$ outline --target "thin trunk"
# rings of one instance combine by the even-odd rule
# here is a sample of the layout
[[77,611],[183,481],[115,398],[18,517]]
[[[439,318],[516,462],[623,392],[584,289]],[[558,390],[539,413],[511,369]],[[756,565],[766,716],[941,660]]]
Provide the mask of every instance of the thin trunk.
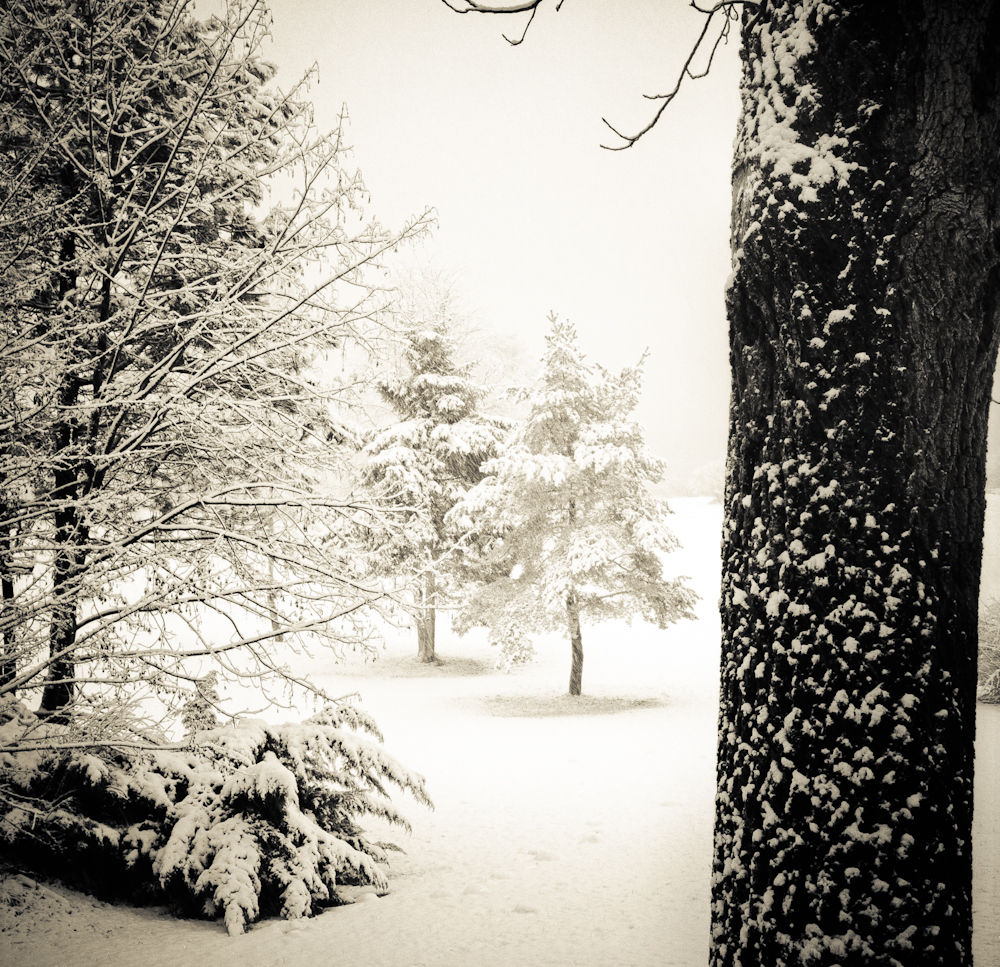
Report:
[[3,628],[0,656],[0,686],[6,685],[12,681],[16,675],[16,629],[13,617],[15,594],[15,588],[12,567],[10,526],[6,525],[3,530],[3,535],[0,541],[0,613],[0,624]]
[[582,693],[582,675],[584,658],[579,617],[578,601],[575,591],[571,591],[567,597],[567,612],[568,628],[571,645],[571,668],[569,682],[569,695],[578,696]]
[[1000,43],[1000,3],[975,1],[926,3],[771,3],[744,40],[744,106],[734,168],[734,281],[728,297],[733,381],[723,549],[723,645],[712,915],[714,967],[816,965],[955,967],[971,964],[971,837],[977,600],[983,529],[986,413],[1000,325],[1000,205],[994,163],[1000,152],[996,49]]
[[[583,654],[582,638],[579,617],[579,601],[575,588],[571,588],[566,599],[568,627],[571,645],[571,669],[569,683],[569,694],[575,696],[581,695],[582,686]],[[575,498],[571,497],[568,502],[567,519],[571,527],[575,525],[577,520],[577,507]]]
[[270,586],[265,595],[265,600],[269,618],[270,627],[276,643],[282,643],[285,639],[285,634],[279,633],[283,623],[279,619],[277,608],[277,596],[273,586],[275,578],[274,556],[270,553],[274,546],[275,534],[275,527],[273,519],[268,530],[270,538],[268,547],[269,551],[267,559],[267,572]]
[[416,620],[418,636],[418,657],[421,662],[432,663],[437,661],[435,646],[435,634],[436,616],[435,603],[436,587],[433,572],[426,572],[422,586],[420,602]]

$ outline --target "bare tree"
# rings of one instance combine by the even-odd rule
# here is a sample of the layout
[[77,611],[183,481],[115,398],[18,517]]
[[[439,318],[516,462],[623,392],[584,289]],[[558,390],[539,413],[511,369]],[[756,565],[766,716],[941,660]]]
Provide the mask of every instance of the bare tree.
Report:
[[[971,964],[971,831],[977,640],[976,617],[982,548],[987,410],[1000,330],[1000,200],[994,168],[1000,152],[1000,6],[995,2],[762,2],[707,7],[700,45],[739,12],[742,32],[742,111],[734,158],[733,274],[727,296],[733,377],[723,545],[723,653],[712,917],[712,964]],[[536,11],[538,2],[507,8],[465,2],[479,12]],[[623,138],[632,145],[650,127]]]
[[166,700],[200,678],[203,661],[260,683],[296,681],[267,647],[279,633],[310,634],[338,647],[358,638],[349,621],[381,594],[357,581],[335,523],[366,509],[334,495],[351,435],[337,416],[346,388],[323,375],[324,352],[363,336],[385,301],[367,270],[427,224],[423,216],[393,234],[364,219],[364,185],[348,167],[342,126],[328,135],[316,132],[302,82],[286,95],[270,83],[275,70],[259,57],[269,15],[259,0],[202,23],[183,3],[100,0],[74,7],[50,0],[7,4],[0,22],[0,120],[0,245],[3,405],[0,421],[0,550],[3,590],[1,694],[41,695],[41,711],[64,720],[91,707],[117,718],[145,687]]

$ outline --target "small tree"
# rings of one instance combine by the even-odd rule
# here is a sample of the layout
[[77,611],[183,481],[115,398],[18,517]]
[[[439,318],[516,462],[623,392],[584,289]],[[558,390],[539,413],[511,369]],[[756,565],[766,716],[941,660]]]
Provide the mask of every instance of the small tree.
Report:
[[416,622],[419,659],[425,662],[436,661],[435,632],[436,610],[442,598],[455,588],[458,576],[452,552],[454,543],[445,526],[445,516],[468,489],[482,478],[481,465],[497,453],[504,431],[503,423],[480,415],[477,408],[486,391],[471,378],[470,367],[457,364],[452,317],[443,303],[429,323],[418,317],[410,321],[404,335],[404,357],[400,372],[377,383],[381,396],[402,419],[373,433],[365,449],[364,483],[395,508],[392,516],[403,524],[384,534],[372,530],[370,570],[383,575],[403,576],[409,588],[409,601],[404,606]]
[[449,516],[451,524],[466,533],[466,542],[483,567],[500,576],[483,584],[465,607],[460,626],[488,625],[493,643],[501,645],[501,663],[521,660],[531,653],[526,634],[566,627],[573,650],[568,693],[581,694],[583,659],[581,617],[596,621],[638,615],[662,628],[690,614],[695,595],[681,580],[664,580],[661,556],[678,545],[665,523],[668,507],[647,489],[662,476],[662,463],[647,452],[641,429],[632,417],[641,389],[641,363],[616,375],[598,366],[588,365],[578,348],[575,327],[552,315],[541,379],[527,395],[530,413],[506,451],[483,466],[487,475]]
[[257,719],[240,719],[221,727],[205,721],[183,747],[144,747],[133,739],[113,748],[80,743],[75,728],[40,719],[19,702],[0,705],[0,835],[5,858],[27,870],[43,872],[107,899],[164,903],[187,916],[222,917],[230,934],[241,934],[249,924],[264,917],[302,918],[345,901],[343,885],[371,885],[381,892],[388,891],[388,852],[399,847],[370,837],[363,825],[370,819],[409,831],[411,825],[390,799],[390,790],[409,791],[416,801],[431,807],[423,779],[385,753],[376,723],[348,700],[341,698],[301,723],[271,726]]

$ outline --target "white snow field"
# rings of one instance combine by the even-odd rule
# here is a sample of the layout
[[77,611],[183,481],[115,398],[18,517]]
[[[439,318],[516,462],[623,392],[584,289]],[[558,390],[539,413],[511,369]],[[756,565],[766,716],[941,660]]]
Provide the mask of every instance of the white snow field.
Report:
[[[674,500],[673,529],[684,545],[674,561],[702,595],[697,620],[662,632],[644,625],[585,628],[584,697],[574,701],[566,696],[569,645],[556,636],[541,643],[539,660],[505,675],[492,670],[493,655],[481,638],[458,639],[442,632],[438,650],[446,664],[432,669],[418,664],[408,636],[389,643],[377,662],[310,669],[337,695],[357,690],[385,733],[387,749],[408,766],[426,774],[435,812],[403,801],[415,831],[400,841],[408,852],[393,862],[391,893],[381,898],[361,891],[356,902],[310,920],[260,923],[243,936],[229,937],[220,923],[174,920],[163,912],[103,904],[63,888],[15,876],[3,884],[0,899],[0,966],[9,967],[211,964],[215,967],[351,965],[405,967],[699,967],[707,962],[718,647],[717,595],[720,506],[703,499]],[[1000,707],[980,706],[976,832],[976,964],[980,967],[1000,966]]]

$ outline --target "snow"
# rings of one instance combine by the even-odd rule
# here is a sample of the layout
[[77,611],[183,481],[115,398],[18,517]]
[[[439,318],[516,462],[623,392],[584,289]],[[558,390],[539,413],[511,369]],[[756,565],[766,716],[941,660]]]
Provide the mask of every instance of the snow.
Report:
[[[414,642],[394,639],[374,665],[355,657],[342,666],[325,667],[318,656],[309,668],[336,695],[358,690],[385,736],[387,752],[427,778],[433,813],[400,795],[397,802],[413,825],[413,835],[400,841],[408,853],[393,858],[389,894],[379,897],[371,888],[355,891],[357,901],[310,920],[266,921],[233,938],[220,923],[173,920],[162,911],[107,905],[64,888],[11,874],[0,887],[0,963],[30,967],[99,963],[156,967],[209,963],[217,967],[307,967],[332,961],[376,967],[508,967],[522,963],[543,967],[691,967],[707,962],[718,659],[718,554],[721,508],[705,499],[672,499],[672,528],[685,546],[669,559],[700,594],[697,620],[660,631],[641,623],[584,628],[584,696],[577,701],[565,696],[569,646],[557,636],[538,640],[538,660],[504,675],[493,670],[494,655],[481,638],[458,639],[442,630],[438,648],[446,663],[434,668],[416,662]],[[1000,962],[1000,707],[979,705],[975,851],[976,963]]]

